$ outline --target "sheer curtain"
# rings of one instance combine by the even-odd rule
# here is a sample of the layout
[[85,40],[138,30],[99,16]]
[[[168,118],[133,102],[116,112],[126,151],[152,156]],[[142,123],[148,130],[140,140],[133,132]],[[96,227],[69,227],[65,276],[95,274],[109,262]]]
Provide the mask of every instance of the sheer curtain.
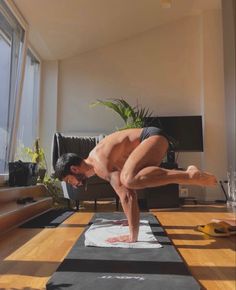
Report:
[[0,0],[0,81],[0,152],[0,173],[6,173],[8,161],[12,158],[11,154],[14,144],[14,126],[16,122],[17,98],[19,91],[23,54],[23,48],[25,32],[17,20],[3,1]]

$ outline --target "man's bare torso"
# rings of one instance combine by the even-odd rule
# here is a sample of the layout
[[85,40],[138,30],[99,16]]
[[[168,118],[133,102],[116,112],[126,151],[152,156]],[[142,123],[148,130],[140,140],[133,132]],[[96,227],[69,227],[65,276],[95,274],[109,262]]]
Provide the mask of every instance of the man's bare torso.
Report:
[[118,131],[106,137],[90,152],[89,157],[90,161],[92,161],[94,168],[95,173],[101,177],[107,179],[103,172],[121,171],[127,159],[131,153],[140,143],[140,135],[143,128],[133,128],[135,129],[130,129],[122,131]]

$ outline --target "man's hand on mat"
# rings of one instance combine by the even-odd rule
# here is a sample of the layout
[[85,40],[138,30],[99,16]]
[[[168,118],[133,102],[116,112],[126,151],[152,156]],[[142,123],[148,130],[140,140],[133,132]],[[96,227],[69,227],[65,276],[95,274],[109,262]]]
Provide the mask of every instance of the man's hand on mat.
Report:
[[131,235],[123,235],[121,236],[116,237],[108,238],[106,241],[110,243],[122,242],[127,243],[132,243],[137,241],[133,239],[129,236]]

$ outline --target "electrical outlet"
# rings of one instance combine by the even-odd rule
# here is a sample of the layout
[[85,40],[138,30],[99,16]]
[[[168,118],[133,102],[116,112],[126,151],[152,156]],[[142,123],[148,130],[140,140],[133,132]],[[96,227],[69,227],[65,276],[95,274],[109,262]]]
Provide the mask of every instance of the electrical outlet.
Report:
[[180,190],[180,197],[188,197],[188,188],[184,187],[181,187]]

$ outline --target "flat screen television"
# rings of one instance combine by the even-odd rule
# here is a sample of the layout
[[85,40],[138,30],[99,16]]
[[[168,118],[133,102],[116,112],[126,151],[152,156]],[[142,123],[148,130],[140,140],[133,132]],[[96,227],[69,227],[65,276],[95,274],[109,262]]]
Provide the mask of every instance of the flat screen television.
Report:
[[202,120],[201,116],[163,116],[161,117],[150,117],[146,118],[145,122],[145,126],[151,126],[158,127],[162,129],[170,136],[174,138],[177,142],[176,146],[174,150],[176,152],[203,152],[203,143]]

